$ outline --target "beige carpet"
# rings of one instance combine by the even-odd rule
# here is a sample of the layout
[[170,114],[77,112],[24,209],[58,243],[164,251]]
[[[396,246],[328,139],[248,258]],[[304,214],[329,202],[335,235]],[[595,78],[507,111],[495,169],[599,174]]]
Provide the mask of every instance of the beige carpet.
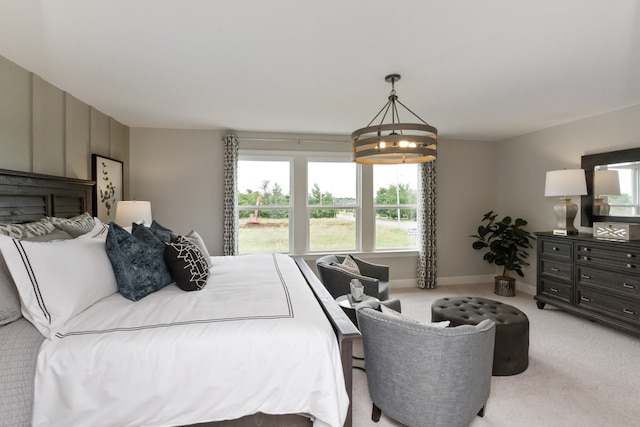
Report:
[[[471,427],[625,427],[640,426],[640,338],[555,309],[547,305],[543,311],[538,309],[532,296],[519,291],[515,297],[503,297],[493,294],[493,284],[476,285],[442,286],[435,290],[409,289],[392,289],[392,297],[401,298],[403,313],[420,320],[430,321],[430,306],[434,300],[451,295],[479,296],[500,301],[514,306],[526,313],[530,321],[529,368],[519,375],[504,377],[492,377],[491,394],[487,404],[484,418],[476,417]],[[383,427],[401,425],[383,415],[379,423],[371,422],[371,401],[368,394],[365,372],[354,368],[354,427],[374,426]],[[357,346],[355,353],[362,355],[361,346]]]

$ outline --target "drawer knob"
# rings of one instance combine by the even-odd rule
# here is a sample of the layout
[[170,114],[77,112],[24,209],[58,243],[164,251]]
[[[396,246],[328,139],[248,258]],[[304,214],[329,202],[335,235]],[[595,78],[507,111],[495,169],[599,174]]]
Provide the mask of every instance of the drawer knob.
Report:
[[581,274],[581,278],[586,279],[592,279],[592,276],[587,275],[583,274]]
[[589,261],[590,259],[590,258],[586,256],[585,255],[582,259],[586,261]]
[[550,270],[555,272],[559,272],[560,270],[560,269],[555,267],[551,267]]
[[636,312],[625,308],[624,310],[623,308],[623,313],[630,315],[638,316],[637,315],[639,314]]
[[635,268],[635,265],[631,264],[627,264],[627,266],[626,264],[627,268]]
[[633,254],[629,253],[626,254],[627,258],[632,258],[634,257]]
[[636,290],[638,289],[638,286],[636,285],[632,285],[627,283],[623,283],[622,286],[627,289],[631,289]]
[[552,251],[558,251],[559,249],[559,248],[554,246],[553,248],[552,246]]
[[591,251],[590,250],[590,248],[584,247],[583,246],[582,251],[587,252]]
[[554,287],[550,288],[550,291],[554,293],[559,293],[560,291],[556,288],[552,288]]
[[590,298],[586,298],[588,297],[581,296],[581,301],[588,302],[592,302],[594,301]]

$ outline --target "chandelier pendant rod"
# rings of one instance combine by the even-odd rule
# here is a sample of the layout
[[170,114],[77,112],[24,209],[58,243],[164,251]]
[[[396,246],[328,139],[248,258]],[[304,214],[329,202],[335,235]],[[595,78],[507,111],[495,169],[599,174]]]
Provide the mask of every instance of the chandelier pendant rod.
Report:
[[398,99],[397,101],[398,103],[413,115],[419,120],[423,123],[427,125],[428,125],[428,123],[422,119],[410,109],[400,101]]
[[[386,116],[390,103],[390,101],[386,103],[381,109],[374,117],[369,123],[366,127],[369,127],[380,115],[383,111],[385,111],[385,112],[381,121],[381,125],[383,123],[384,119]],[[385,109],[387,110],[386,112]]]

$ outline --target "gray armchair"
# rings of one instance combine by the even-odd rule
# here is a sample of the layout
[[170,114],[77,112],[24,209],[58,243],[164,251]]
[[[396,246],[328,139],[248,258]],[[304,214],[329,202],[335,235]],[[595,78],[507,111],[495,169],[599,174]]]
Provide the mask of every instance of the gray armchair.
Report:
[[332,261],[339,264],[344,261],[345,256],[337,255],[327,255],[316,260],[316,268],[320,279],[331,295],[335,298],[350,293],[350,281],[355,278],[359,280],[364,286],[364,294],[386,301],[389,297],[389,267],[385,265],[371,263],[352,256],[360,271],[360,275],[351,273],[339,267],[331,265]]
[[452,328],[442,328],[421,323],[397,315],[383,313],[377,310],[379,303],[371,300],[357,306],[356,313],[363,343],[369,392],[373,405],[372,419],[377,422],[382,413],[410,427],[458,427],[468,426],[476,415],[484,416],[484,408],[489,396],[491,379],[495,333],[495,324],[487,319],[475,326],[465,325]]

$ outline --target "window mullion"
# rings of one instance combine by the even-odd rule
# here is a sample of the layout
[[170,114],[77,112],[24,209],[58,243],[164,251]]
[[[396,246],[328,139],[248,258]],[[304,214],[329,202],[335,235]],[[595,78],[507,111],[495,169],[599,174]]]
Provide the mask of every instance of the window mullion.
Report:
[[359,234],[360,250],[363,252],[373,252],[375,249],[375,212],[373,206],[374,202],[373,191],[373,165],[361,164],[359,167],[359,181],[360,213],[358,216],[360,219],[357,229]]
[[303,254],[309,251],[308,245],[309,237],[308,233],[309,225],[309,210],[307,206],[307,163],[306,158],[298,154],[294,158],[292,167],[293,171],[291,175],[291,188],[294,190],[291,192],[293,211],[293,224],[289,226],[292,233],[290,241],[292,242],[292,252],[295,254]]

